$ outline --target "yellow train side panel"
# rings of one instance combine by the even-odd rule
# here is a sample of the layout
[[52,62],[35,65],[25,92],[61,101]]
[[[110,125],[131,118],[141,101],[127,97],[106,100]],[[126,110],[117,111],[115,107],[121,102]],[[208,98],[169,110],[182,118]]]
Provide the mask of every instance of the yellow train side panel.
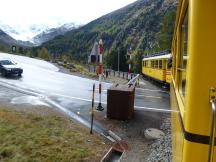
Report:
[[175,96],[174,86],[172,83],[170,86],[170,101],[171,107],[173,111],[171,115],[172,131],[172,151],[174,156],[172,157],[172,161],[175,162],[181,162],[183,157],[183,148],[184,136],[182,128],[182,122],[180,118],[179,110],[176,97]]
[[[188,25],[188,56],[187,73],[183,73],[182,80],[186,79],[186,98],[180,102],[181,99],[175,94],[171,94],[171,96],[177,96],[178,101],[172,99],[171,104],[173,108],[173,101],[178,105],[181,112],[180,119],[183,118],[184,137],[183,144],[181,139],[180,146],[177,145],[178,138],[181,138],[179,134],[180,129],[179,122],[177,119],[176,115],[172,115],[173,119],[172,127],[173,133],[173,162],[207,162],[208,158],[209,145],[202,141],[203,138],[207,140],[210,134],[211,118],[211,107],[209,101],[209,89],[212,87],[216,87],[216,77],[215,73],[216,65],[215,67],[216,57],[216,44],[215,46],[216,38],[216,20],[215,22],[216,10],[215,8],[216,4],[216,0],[189,0],[189,5],[188,12],[189,18]],[[181,36],[178,29],[175,34],[177,41],[176,53],[174,54],[179,54],[181,50],[179,45]],[[175,89],[176,93],[178,93],[178,82],[179,78],[176,74],[175,81],[176,86]],[[216,147],[214,150],[214,158],[213,162],[216,162]],[[187,1],[182,0],[184,8],[183,10],[186,10],[187,6],[183,3]],[[178,23],[176,27],[181,28],[182,23]],[[179,60],[180,55],[177,55],[176,60]],[[196,141],[198,135],[200,141]],[[176,22],[180,22],[183,20],[179,20]],[[180,147],[183,147],[181,152]],[[176,66],[177,69],[180,66]],[[196,137],[192,136],[196,134]],[[176,73],[178,72],[176,69]]]
[[[207,144],[203,144],[191,142],[186,140],[184,140],[184,147],[183,162],[207,162],[208,160],[208,154],[209,148]],[[211,162],[216,162],[216,161],[215,157],[214,160]],[[216,151],[214,151],[214,156],[216,153]]]
[[216,0],[190,0],[189,9],[189,28],[190,26],[189,35],[189,41],[190,45],[188,47],[189,58],[188,71],[186,75],[187,81],[186,102],[187,100],[186,109],[186,122],[185,129],[190,132],[198,134],[205,135],[209,136],[210,131],[211,119],[211,107],[209,103],[209,89],[212,87],[216,87],[216,65],[216,44],[215,46],[216,38],[216,23],[215,19],[216,13]]
[[[180,114],[178,104],[175,93],[174,87],[171,83],[171,89],[170,93],[171,99],[171,107],[173,111],[171,115],[172,129],[172,150],[173,154],[172,161],[175,162],[203,162],[207,161],[208,157],[209,145],[207,144],[203,144],[195,142],[191,142],[186,139],[184,135],[184,129],[183,131],[184,123],[185,123],[184,119],[180,119],[182,118],[181,112]],[[213,162],[216,162],[216,148],[214,151],[214,158]]]
[[169,83],[170,85],[171,81],[171,71],[170,70],[166,70],[166,83]]
[[161,82],[165,82],[166,80],[165,75],[166,71],[165,70],[152,68],[147,67],[143,67],[143,74],[155,79],[161,81]]

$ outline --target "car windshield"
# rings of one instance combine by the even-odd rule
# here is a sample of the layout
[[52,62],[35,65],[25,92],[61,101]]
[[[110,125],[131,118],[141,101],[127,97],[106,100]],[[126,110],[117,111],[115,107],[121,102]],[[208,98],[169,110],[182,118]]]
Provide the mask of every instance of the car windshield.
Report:
[[0,60],[0,64],[3,65],[14,65],[14,63],[12,61],[8,60]]

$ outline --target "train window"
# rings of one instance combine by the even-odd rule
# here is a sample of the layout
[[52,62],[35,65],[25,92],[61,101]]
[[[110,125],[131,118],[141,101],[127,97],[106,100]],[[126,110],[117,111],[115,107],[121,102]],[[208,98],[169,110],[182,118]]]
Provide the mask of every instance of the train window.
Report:
[[162,60],[159,60],[159,68],[162,69]]
[[182,26],[182,46],[181,50],[182,48],[181,55],[181,67],[179,79],[180,79],[179,86],[179,91],[182,97],[183,95],[183,98],[185,98],[186,90],[186,78],[187,62],[187,58],[188,60],[187,54],[188,56],[187,52],[188,38],[188,14],[186,14],[183,25]]
[[[172,55],[172,71],[174,78],[175,81],[177,77],[176,72],[176,55]],[[175,38],[174,44],[175,48],[173,48],[173,53],[176,53],[178,51],[176,49],[177,45],[177,41]]]
[[158,68],[158,60],[155,60],[155,68]]
[[151,68],[154,68],[154,61],[152,59],[151,64]]
[[144,68],[144,61],[142,61],[142,65]]
[[148,67],[148,61],[146,61],[145,64],[146,67]]

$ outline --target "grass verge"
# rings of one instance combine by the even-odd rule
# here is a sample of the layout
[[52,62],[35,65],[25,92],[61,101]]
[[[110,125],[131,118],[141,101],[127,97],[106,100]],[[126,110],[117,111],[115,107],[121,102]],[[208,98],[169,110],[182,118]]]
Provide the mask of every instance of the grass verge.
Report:
[[21,112],[16,110],[10,109],[0,108],[0,152],[0,161],[10,162],[14,161],[18,162],[37,161],[45,161],[49,162],[60,161],[64,162],[79,161],[86,161],[90,162],[99,161],[103,155],[108,150],[109,146],[104,144],[100,136],[96,135],[90,135],[88,130],[76,124],[66,117],[55,113],[46,113],[42,115],[38,113]]

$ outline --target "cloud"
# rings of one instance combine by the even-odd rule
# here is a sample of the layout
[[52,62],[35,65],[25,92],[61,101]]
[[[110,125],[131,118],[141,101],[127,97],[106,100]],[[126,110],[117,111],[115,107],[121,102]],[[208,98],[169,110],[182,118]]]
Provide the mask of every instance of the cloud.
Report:
[[24,27],[28,27],[33,24],[48,24],[54,26],[60,23],[72,22],[76,22],[84,24],[105,14],[113,11],[135,1],[136,0],[1,0],[0,15],[1,15],[0,20],[6,24],[13,26],[19,25]]

